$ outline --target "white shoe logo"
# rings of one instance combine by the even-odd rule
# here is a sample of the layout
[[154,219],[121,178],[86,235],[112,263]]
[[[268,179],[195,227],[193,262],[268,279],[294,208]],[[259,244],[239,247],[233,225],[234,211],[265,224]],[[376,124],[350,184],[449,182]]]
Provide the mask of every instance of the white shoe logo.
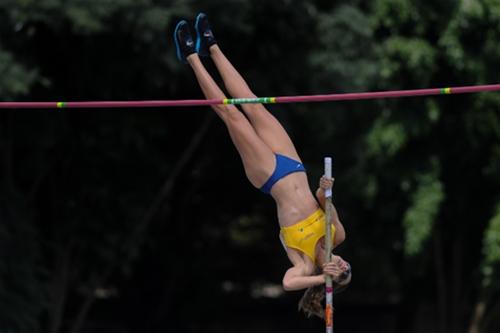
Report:
[[190,40],[186,42],[187,47],[188,46],[191,46],[195,43],[191,40]]
[[205,32],[204,32],[203,36],[206,37],[211,37],[212,35],[211,31],[207,31]]

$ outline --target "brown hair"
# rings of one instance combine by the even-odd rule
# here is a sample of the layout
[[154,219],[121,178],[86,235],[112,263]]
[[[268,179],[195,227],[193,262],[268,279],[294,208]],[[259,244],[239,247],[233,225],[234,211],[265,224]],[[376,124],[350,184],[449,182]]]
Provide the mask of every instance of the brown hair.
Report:
[[[320,284],[307,289],[299,302],[298,307],[299,311],[303,311],[308,318],[312,317],[313,315],[318,317],[324,319],[324,310],[325,288],[325,284]],[[348,284],[341,285],[333,281],[334,294],[340,292],[347,288]],[[345,280],[351,276],[351,269],[350,264],[348,271],[343,274],[341,279]],[[319,270],[316,271],[319,273]]]
[[299,310],[303,311],[308,318],[314,315],[324,319],[324,308],[323,303],[325,296],[325,287],[322,283],[321,285],[314,286],[307,289],[299,302],[298,306]]

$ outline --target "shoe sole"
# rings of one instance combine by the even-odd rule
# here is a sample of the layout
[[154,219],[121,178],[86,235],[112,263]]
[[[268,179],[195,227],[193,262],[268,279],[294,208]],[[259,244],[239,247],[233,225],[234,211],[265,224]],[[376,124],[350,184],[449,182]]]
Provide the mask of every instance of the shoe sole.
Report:
[[183,20],[181,20],[176,26],[175,30],[174,31],[174,40],[176,47],[176,51],[177,57],[181,62],[186,63],[186,59],[183,59],[181,52],[180,45],[177,37],[177,33],[181,26],[181,25],[186,24],[187,24],[187,21]]

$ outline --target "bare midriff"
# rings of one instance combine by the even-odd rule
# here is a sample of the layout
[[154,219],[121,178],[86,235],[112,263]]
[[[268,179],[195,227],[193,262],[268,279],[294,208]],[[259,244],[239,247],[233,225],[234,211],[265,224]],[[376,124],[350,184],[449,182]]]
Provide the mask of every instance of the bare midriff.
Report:
[[305,172],[296,172],[288,175],[277,182],[272,188],[271,193],[276,202],[279,223],[281,227],[286,227],[291,226],[305,219],[317,210],[319,206],[315,198],[311,192],[308,181],[307,176]]

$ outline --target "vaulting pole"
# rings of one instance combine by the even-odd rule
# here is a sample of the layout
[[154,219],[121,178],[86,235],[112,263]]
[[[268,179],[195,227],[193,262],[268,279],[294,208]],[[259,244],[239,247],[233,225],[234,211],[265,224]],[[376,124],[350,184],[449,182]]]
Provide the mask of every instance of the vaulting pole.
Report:
[[[331,226],[332,208],[332,188],[325,190],[325,208],[326,212],[325,235],[325,262],[331,262],[332,242],[332,230]],[[326,296],[325,315],[326,333],[333,333],[333,294],[332,277],[328,274],[325,278],[326,289],[325,287]],[[330,179],[332,178],[332,157],[325,157],[324,162],[325,176]]]

